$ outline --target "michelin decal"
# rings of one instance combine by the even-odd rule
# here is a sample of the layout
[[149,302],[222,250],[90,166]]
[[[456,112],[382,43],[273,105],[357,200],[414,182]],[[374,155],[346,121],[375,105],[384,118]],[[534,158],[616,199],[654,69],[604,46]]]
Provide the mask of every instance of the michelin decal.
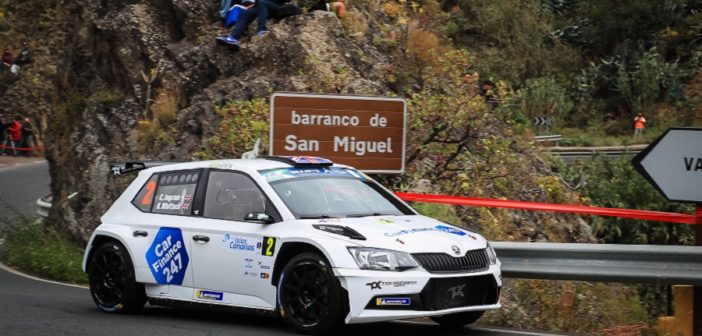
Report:
[[146,255],[146,259],[152,274],[158,284],[165,284],[182,285],[184,277],[189,261],[188,255],[183,238],[182,232],[179,228],[161,227],[158,232]]

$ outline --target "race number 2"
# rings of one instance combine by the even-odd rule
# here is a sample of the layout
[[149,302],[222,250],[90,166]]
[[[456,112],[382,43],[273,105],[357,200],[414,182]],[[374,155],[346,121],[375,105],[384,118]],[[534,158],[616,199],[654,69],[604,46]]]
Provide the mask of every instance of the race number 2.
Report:
[[263,237],[263,242],[262,255],[267,256],[273,256],[275,252],[275,248],[276,238],[272,237]]

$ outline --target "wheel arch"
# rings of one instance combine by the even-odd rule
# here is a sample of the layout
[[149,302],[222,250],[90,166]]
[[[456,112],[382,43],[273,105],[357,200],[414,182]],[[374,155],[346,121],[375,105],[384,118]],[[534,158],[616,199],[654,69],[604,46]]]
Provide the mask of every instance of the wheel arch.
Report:
[[[133,255],[128,246],[120,237],[106,233],[96,233],[92,239],[89,245],[89,250],[85,254],[83,262],[83,269],[86,273],[90,273],[90,262],[95,252],[99,247],[107,242],[113,241],[119,243],[124,246],[127,251],[129,255],[130,259],[133,259]],[[134,260],[132,260],[132,264],[134,265]]]
[[271,282],[273,286],[277,286],[280,275],[283,269],[288,262],[297,255],[308,252],[318,254],[326,260],[331,265],[329,258],[321,249],[314,245],[307,242],[294,241],[292,242],[286,242],[281,245],[280,250],[274,264],[273,271],[271,277]]

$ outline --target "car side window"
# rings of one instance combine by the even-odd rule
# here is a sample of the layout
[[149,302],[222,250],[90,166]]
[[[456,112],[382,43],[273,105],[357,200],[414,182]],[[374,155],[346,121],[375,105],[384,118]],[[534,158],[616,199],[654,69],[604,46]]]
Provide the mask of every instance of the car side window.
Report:
[[184,171],[168,173],[162,173],[158,178],[158,185],[155,193],[155,197],[151,212],[161,214],[190,215],[193,199],[200,176],[200,170],[196,171]]
[[144,185],[139,192],[136,197],[132,200],[132,204],[142,211],[145,212],[150,212],[153,201],[159,174],[153,174],[149,179]]
[[242,221],[247,213],[256,212],[265,213],[267,201],[266,197],[249,177],[239,173],[220,171],[210,171],[206,194],[204,209],[204,216],[211,218],[230,220]]

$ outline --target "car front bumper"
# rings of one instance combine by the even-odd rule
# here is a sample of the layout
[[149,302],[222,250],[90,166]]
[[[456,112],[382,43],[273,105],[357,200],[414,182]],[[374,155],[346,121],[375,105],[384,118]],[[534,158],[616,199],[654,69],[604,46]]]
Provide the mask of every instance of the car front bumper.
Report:
[[427,272],[421,269],[402,272],[374,271],[340,268],[334,268],[335,274],[348,293],[350,311],[346,318],[346,324],[435,316],[461,312],[491,310],[500,308],[499,298],[502,282],[499,264],[490,266],[487,270],[479,272],[440,274]]

